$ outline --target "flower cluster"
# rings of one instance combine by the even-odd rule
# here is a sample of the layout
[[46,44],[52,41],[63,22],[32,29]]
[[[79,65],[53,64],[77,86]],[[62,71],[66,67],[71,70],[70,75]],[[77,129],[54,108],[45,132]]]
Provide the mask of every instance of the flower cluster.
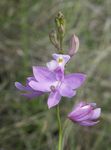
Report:
[[[73,37],[72,35],[70,47],[68,55],[58,54],[53,54],[53,60],[52,60],[46,64],[46,67],[37,66],[33,66],[33,76],[27,78],[26,84],[25,86],[18,82],[15,82],[15,84],[16,88],[24,92],[23,93],[22,95],[31,98],[36,97],[44,94],[45,93],[49,93],[48,102],[47,100],[48,108],[51,108],[59,104],[60,101],[62,96],[65,97],[71,98],[76,95],[76,92],[79,87],[83,84],[86,78],[86,75],[82,73],[79,73],[65,74],[65,66],[73,55],[77,52],[79,45],[79,39],[74,35]],[[84,126],[90,126],[94,125],[98,123],[99,122],[94,120],[97,120],[99,118],[101,110],[99,109],[101,108],[95,108],[95,104],[93,103],[80,102],[80,103],[76,105],[71,113],[69,113],[68,118],[74,122],[76,122]]]

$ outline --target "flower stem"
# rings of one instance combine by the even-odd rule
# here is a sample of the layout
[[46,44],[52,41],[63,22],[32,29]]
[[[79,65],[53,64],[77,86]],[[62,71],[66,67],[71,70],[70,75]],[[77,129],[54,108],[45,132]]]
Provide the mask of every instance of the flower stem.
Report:
[[61,122],[60,113],[59,104],[57,107],[57,117],[58,123],[59,133],[59,137],[58,146],[58,150],[62,150],[62,129]]

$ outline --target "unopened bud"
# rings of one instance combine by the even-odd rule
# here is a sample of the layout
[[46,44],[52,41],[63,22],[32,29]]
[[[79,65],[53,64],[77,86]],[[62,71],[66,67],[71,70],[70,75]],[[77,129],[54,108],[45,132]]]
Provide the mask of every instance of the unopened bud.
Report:
[[65,31],[65,22],[64,15],[60,12],[59,12],[55,19],[56,26],[58,31],[60,34],[64,35]]
[[65,30],[64,24],[63,26],[62,23],[58,29],[60,34],[61,32],[62,36],[64,36]]
[[69,53],[68,53],[71,57],[76,53],[77,53],[79,46],[79,38],[75,35],[74,34],[71,38],[70,44]]
[[58,49],[59,49],[59,43],[57,39],[57,36],[56,31],[52,30],[49,35],[50,40],[53,45]]

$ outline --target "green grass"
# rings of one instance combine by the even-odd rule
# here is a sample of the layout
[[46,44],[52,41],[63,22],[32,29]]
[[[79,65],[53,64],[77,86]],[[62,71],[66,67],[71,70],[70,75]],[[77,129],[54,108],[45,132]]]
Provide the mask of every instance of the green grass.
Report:
[[111,18],[110,20],[111,12],[110,8],[111,4],[111,0],[94,0],[90,1],[86,0],[68,0],[55,0],[32,0],[4,0],[0,2],[0,94],[0,150],[55,150],[57,145],[58,131],[57,126],[56,113],[55,109],[48,110],[47,105],[47,95],[35,99],[31,101],[23,97],[21,97],[19,92],[15,89],[14,84],[15,81],[20,81],[25,84],[25,78],[33,73],[31,67],[33,65],[45,65],[46,62],[51,59],[51,54],[56,51],[50,43],[48,36],[49,32],[54,28],[54,17],[60,9],[63,12],[66,18],[66,33],[64,43],[64,48],[66,53],[69,46],[69,40],[72,34],[75,33],[80,37],[80,47],[76,56],[72,58],[71,62],[67,65],[67,72],[83,72],[87,74],[87,80],[83,87],[81,87],[76,96],[70,102],[65,99],[62,100],[60,105],[61,109],[62,120],[65,121],[67,113],[72,109],[72,106],[76,100],[84,100],[97,102],[98,106],[102,108],[102,116],[100,122],[97,126],[89,128],[85,128],[66,121],[66,127],[64,131],[64,150],[111,150],[111,119],[110,115],[111,109]]

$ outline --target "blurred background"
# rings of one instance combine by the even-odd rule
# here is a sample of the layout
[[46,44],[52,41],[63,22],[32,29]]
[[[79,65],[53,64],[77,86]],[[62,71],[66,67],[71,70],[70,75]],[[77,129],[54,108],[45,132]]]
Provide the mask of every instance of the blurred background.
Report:
[[0,0],[0,150],[55,150],[57,145],[58,135],[56,116],[56,109],[54,108],[49,111],[46,104],[48,94],[32,100],[27,100],[27,98],[19,96],[21,95],[14,86],[15,81],[25,82],[26,77],[32,75],[32,65],[45,65],[47,61],[51,60],[51,54],[56,50],[51,44],[48,35],[50,31],[54,28],[54,18],[58,11],[62,11],[66,19],[66,33],[64,41],[64,47],[66,54],[69,47],[69,41],[72,34],[74,33],[80,38],[80,47],[78,52],[75,57],[73,57],[67,67],[67,72],[83,72],[87,74],[87,80],[83,86],[78,91],[77,95],[69,102],[64,98],[60,104],[61,108],[62,122],[66,120],[67,113],[71,111],[72,107],[77,100],[97,101],[98,106],[102,108],[102,116],[99,124],[94,127],[88,128],[82,127],[71,122],[66,122],[64,133],[64,142],[63,144],[64,150],[111,150],[111,0],[44,0]]

